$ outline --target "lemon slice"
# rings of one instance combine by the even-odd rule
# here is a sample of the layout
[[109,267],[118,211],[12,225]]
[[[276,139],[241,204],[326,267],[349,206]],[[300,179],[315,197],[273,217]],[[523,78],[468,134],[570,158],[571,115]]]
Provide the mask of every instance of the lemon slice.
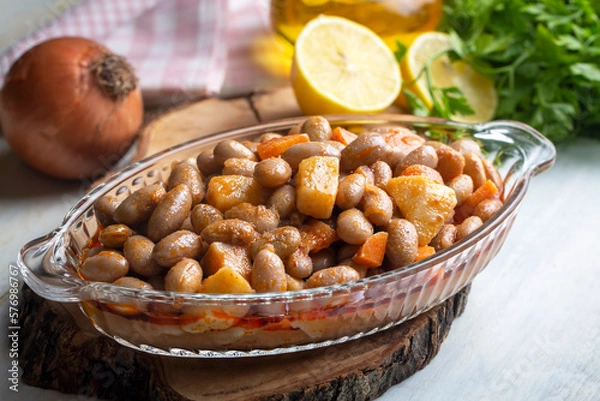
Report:
[[308,23],[301,32],[296,43],[291,73],[291,81],[297,101],[304,114],[367,113],[374,113],[382,111],[392,104],[400,92],[402,80],[398,63],[391,51],[377,35],[367,28],[355,22],[339,17],[321,15]]
[[[459,61],[452,62],[445,53],[433,61],[430,66],[430,75],[432,85],[438,88],[458,87],[462,91],[470,106],[474,111],[474,115],[452,115],[452,119],[469,123],[487,121],[493,118],[497,104],[497,96],[493,82],[481,74],[477,72],[465,62]],[[440,52],[451,49],[451,44],[449,35],[439,32],[426,32],[416,37],[408,49],[401,66],[402,74],[407,90],[411,91],[419,97],[429,109],[433,108],[433,101],[425,73],[419,75],[428,62]]]

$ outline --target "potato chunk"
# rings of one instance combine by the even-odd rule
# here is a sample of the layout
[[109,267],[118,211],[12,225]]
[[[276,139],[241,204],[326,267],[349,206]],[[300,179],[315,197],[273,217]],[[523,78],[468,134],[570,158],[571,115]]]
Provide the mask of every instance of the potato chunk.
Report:
[[314,156],[303,160],[300,163],[296,179],[296,204],[297,208],[300,212],[318,219],[326,219],[331,217],[336,197],[339,178],[339,158],[328,156]]
[[245,279],[250,280],[251,276],[252,264],[248,247],[220,242],[211,243],[201,261],[201,265],[205,274],[208,276],[212,275],[222,268],[228,267],[240,273]]
[[249,177],[240,175],[222,175],[211,178],[208,184],[206,195],[206,199],[209,204],[224,212],[232,207],[244,202],[250,203],[254,205],[264,204],[266,201],[267,191],[255,181],[253,177]]
[[427,245],[438,232],[452,214],[457,202],[455,193],[452,189],[429,178],[424,176],[400,176],[391,179],[387,185],[387,191],[394,199],[403,216],[415,226],[418,234],[420,246]]
[[202,293],[221,294],[226,294],[230,293],[233,294],[254,293],[254,290],[246,279],[236,271],[229,267],[225,267],[220,269],[213,275],[205,279],[201,291]]

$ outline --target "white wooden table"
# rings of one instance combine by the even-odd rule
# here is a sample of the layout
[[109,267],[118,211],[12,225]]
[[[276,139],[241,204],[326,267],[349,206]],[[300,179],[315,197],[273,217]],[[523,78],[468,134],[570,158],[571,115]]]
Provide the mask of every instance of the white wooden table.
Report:
[[[553,168],[534,179],[511,232],[502,250],[482,274],[475,279],[464,314],[456,320],[439,353],[427,367],[381,396],[379,401],[412,400],[444,401],[451,400],[562,400],[591,401],[600,400],[600,264],[597,257],[600,246],[600,141],[581,139],[559,147],[557,163]],[[58,226],[67,210],[83,193],[86,183],[74,182],[69,183],[45,177],[22,164],[0,139],[0,266],[0,290],[3,295],[0,304],[0,327],[9,328],[7,294],[9,286],[9,263],[14,262],[19,248],[26,242]],[[37,389],[19,383],[19,393],[9,390],[10,347],[7,335],[0,339],[0,400],[78,400],[82,397]]]

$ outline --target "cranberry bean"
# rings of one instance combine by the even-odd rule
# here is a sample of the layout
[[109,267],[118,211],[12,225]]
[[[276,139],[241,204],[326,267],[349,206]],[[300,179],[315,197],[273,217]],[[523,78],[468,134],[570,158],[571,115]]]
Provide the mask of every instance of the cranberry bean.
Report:
[[300,131],[307,134],[311,141],[319,142],[324,141],[331,139],[332,134],[332,130],[329,121],[323,117],[319,116],[313,116],[307,118],[301,126]]
[[126,258],[118,252],[114,251],[106,250],[86,259],[80,267],[79,272],[85,280],[105,282],[112,282],[126,275],[129,270],[129,264]]
[[310,276],[306,282],[306,288],[313,288],[326,286],[340,284],[353,281],[360,279],[360,275],[356,270],[351,267],[343,265],[340,265],[332,267],[326,269],[317,271]]
[[271,132],[267,132],[260,135],[258,139],[258,142],[261,143],[268,141],[272,139],[279,138],[283,137],[283,135],[276,133]]
[[299,248],[290,255],[285,259],[285,264],[286,272],[293,277],[299,279],[304,279],[312,274],[313,270],[312,260],[306,251],[300,248]]
[[167,235],[178,230],[186,218],[190,211],[192,206],[192,193],[187,185],[180,184],[169,191],[156,207],[149,219],[147,231],[150,239],[157,242]]
[[251,223],[238,219],[225,219],[211,224],[202,230],[201,235],[204,241],[210,243],[218,241],[236,245],[249,245],[259,238],[259,234]]
[[352,171],[362,165],[370,165],[379,160],[385,160],[391,152],[390,146],[386,142],[383,136],[376,133],[365,133],[358,136],[354,141],[347,145],[341,153],[340,167],[342,171]]
[[393,173],[392,169],[389,164],[383,161],[378,161],[370,166],[374,176],[374,185],[380,188],[384,189],[389,181],[392,177]]
[[233,158],[242,158],[254,161],[258,161],[257,157],[252,151],[236,140],[230,139],[226,139],[226,140],[219,142],[215,147],[213,152],[215,160],[222,165],[226,159]]
[[312,260],[313,272],[331,267],[336,265],[336,255],[334,250],[330,248],[326,248],[314,253],[310,254]]
[[241,158],[230,158],[225,160],[222,172],[223,175],[241,175],[251,177],[254,175],[254,170],[258,162],[252,160]]
[[281,226],[283,227],[278,227],[270,231],[264,232],[260,238],[252,244],[252,256],[256,255],[261,249],[268,245],[272,246],[275,252],[280,258],[284,259],[286,258],[298,249],[301,241],[300,231],[296,227],[288,226]]
[[134,235],[126,241],[123,247],[123,253],[126,259],[128,260],[130,269],[137,274],[144,277],[150,277],[158,274],[162,272],[163,268],[153,259],[152,255],[155,245],[151,240],[146,237],[139,235]]
[[152,257],[160,265],[166,267],[171,267],[184,258],[196,258],[199,254],[202,248],[202,239],[196,233],[184,230],[179,230],[168,235],[159,241],[154,247]]
[[222,169],[222,165],[215,157],[212,151],[201,151],[197,157],[196,162],[200,172],[206,176],[208,176],[219,173]]
[[344,243],[338,248],[336,256],[336,260],[338,264],[349,264],[347,263],[342,263],[342,261],[352,258],[360,248],[360,245],[355,245]]
[[430,243],[430,245],[434,247],[436,251],[439,251],[447,248],[452,245],[456,241],[456,237],[457,229],[455,225],[451,224],[444,224],[440,230]]
[[386,229],[389,235],[386,247],[386,255],[387,257],[394,267],[400,267],[412,263],[417,256],[419,243],[418,240],[418,235],[415,226],[407,220],[403,219],[394,219],[387,225]]
[[119,202],[117,198],[112,196],[107,196],[100,197],[94,204],[94,212],[97,219],[103,227],[107,227],[115,222],[113,217],[116,210],[119,205]]
[[259,162],[254,170],[254,178],[259,184],[266,188],[276,188],[286,184],[292,175],[292,169],[288,163],[282,158],[269,158]]
[[296,191],[294,187],[290,185],[285,185],[276,189],[271,195],[266,202],[266,206],[276,211],[279,215],[280,219],[287,219],[296,209],[295,201],[296,197]]
[[463,173],[465,162],[464,156],[449,146],[443,146],[436,149],[437,157],[438,157],[437,170],[441,175],[445,182],[448,182]]
[[463,221],[457,228],[456,239],[458,241],[464,238],[472,233],[480,227],[483,223],[480,217],[476,216],[470,216]]
[[251,286],[258,292],[282,292],[287,290],[287,281],[285,268],[283,262],[279,256],[274,252],[272,247],[267,247],[258,252],[254,260],[251,277]]
[[205,190],[203,180],[200,172],[197,167],[186,161],[178,163],[169,174],[167,191],[169,191],[182,184],[186,185],[190,191],[192,196],[192,205],[195,205],[201,202],[205,194]]
[[473,181],[473,185],[475,190],[481,186],[487,179],[484,166],[481,157],[473,153],[468,153],[464,156],[465,162],[464,173],[470,176]]
[[128,196],[116,209],[113,217],[116,222],[132,226],[142,223],[148,220],[156,207],[166,194],[164,187],[160,184],[157,184],[143,187]]
[[472,153],[480,157],[482,154],[480,146],[473,139],[467,138],[463,138],[450,143],[451,147],[456,150],[464,156],[469,153]]
[[281,157],[289,164],[293,171],[297,171],[301,161],[314,156],[329,156],[339,158],[341,157],[339,149],[335,146],[328,142],[305,142],[296,144],[284,151]]
[[114,224],[104,228],[100,233],[98,239],[105,247],[119,249],[123,248],[124,243],[132,236],[135,234],[133,230],[126,225],[122,224]]
[[475,206],[473,213],[473,215],[478,217],[484,222],[488,221],[492,217],[498,212],[503,205],[502,201],[496,198],[491,198],[489,199],[485,199]]
[[353,208],[357,206],[364,195],[366,183],[365,177],[361,174],[354,173],[345,177],[339,182],[337,195],[336,196],[336,205],[340,208],[345,210]]
[[150,290],[154,289],[152,285],[144,281],[134,277],[128,276],[118,278],[113,284],[125,287]]
[[369,222],[377,226],[382,226],[387,224],[391,220],[394,209],[394,205],[392,200],[386,191],[376,186],[368,186],[362,199],[361,204],[362,210],[364,215]]
[[457,202],[457,206],[460,206],[473,192],[474,188],[473,181],[471,177],[465,174],[461,174],[453,179],[448,185],[451,188],[455,191]]
[[249,203],[245,202],[232,207],[224,213],[225,219],[238,219],[246,221],[252,224],[260,234],[276,228],[279,224],[279,216],[277,212],[262,205],[255,206]]
[[286,274],[287,284],[287,290],[290,291],[294,291],[301,290],[305,289],[305,284],[304,280],[295,278],[288,274]]
[[172,267],[169,270],[165,277],[164,285],[166,291],[189,293],[195,293],[200,291],[202,282],[203,273],[199,263],[196,260],[188,258],[183,258]]
[[192,210],[190,215],[191,223],[196,233],[201,233],[204,228],[213,223],[219,221],[223,220],[223,213],[212,205],[202,203],[195,206]]
[[372,225],[361,211],[355,208],[351,208],[340,213],[337,219],[337,233],[342,240],[350,244],[362,244],[373,234],[374,230]]
[[427,145],[423,145],[415,149],[408,154],[395,168],[394,175],[396,176],[400,175],[403,170],[410,166],[415,164],[424,165],[431,168],[436,169],[438,162],[438,157],[435,149],[431,146]]

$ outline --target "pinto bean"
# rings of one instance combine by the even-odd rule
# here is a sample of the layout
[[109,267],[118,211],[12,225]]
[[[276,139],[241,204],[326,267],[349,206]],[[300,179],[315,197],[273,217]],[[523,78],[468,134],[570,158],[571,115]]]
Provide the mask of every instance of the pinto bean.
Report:
[[276,188],[286,184],[291,177],[292,173],[292,169],[288,163],[282,158],[269,158],[258,162],[254,170],[254,178],[259,184],[266,188]]
[[340,167],[342,171],[351,171],[362,165],[370,165],[379,160],[385,160],[391,152],[390,146],[386,142],[384,137],[376,133],[362,133],[354,141],[347,145],[341,153]]
[[345,177],[339,182],[337,195],[336,196],[336,205],[340,208],[345,210],[353,208],[357,206],[361,200],[365,192],[366,180],[363,174],[354,173]]
[[169,174],[167,191],[169,191],[182,184],[186,185],[190,191],[192,196],[192,205],[195,205],[201,202],[205,194],[205,189],[203,180],[200,172],[197,167],[186,161],[178,163]]
[[400,267],[413,262],[417,256],[419,243],[418,240],[418,235],[415,226],[407,220],[403,219],[393,219],[386,227],[388,234],[388,239],[386,247],[386,255],[394,267]]
[[136,233],[126,225],[122,224],[114,224],[104,228],[100,233],[98,239],[100,243],[109,248],[121,249],[126,241]]
[[188,186],[184,184],[180,184],[169,191],[156,207],[148,221],[148,226],[147,230],[149,238],[155,242],[157,242],[167,235],[179,229],[189,213],[191,209],[193,201],[192,194]]
[[268,247],[261,250],[257,255],[254,260],[251,277],[251,286],[258,292],[282,292],[287,290],[287,278],[284,264],[280,257],[275,253],[272,247]]
[[249,203],[245,202],[232,207],[224,213],[225,219],[238,219],[246,221],[252,224],[260,234],[276,228],[279,224],[279,216],[277,212],[263,205],[255,206]]
[[111,283],[127,274],[129,270],[129,264],[126,258],[118,252],[109,250],[105,250],[85,260],[79,269],[79,273],[85,280],[105,282],[109,282]]
[[191,223],[196,233],[201,233],[203,229],[214,222],[223,220],[223,213],[212,205],[202,203],[195,206],[192,210],[190,214]]
[[94,203],[94,213],[97,219],[102,226],[106,227],[110,225],[115,223],[114,218],[114,214],[116,210],[119,205],[119,201],[116,197],[107,195],[100,198]]
[[289,164],[293,171],[297,171],[301,161],[310,157],[317,156],[328,156],[340,158],[341,156],[339,149],[330,143],[326,142],[305,142],[296,144],[284,151],[281,157]]
[[154,185],[146,186],[141,188],[130,195],[125,199],[120,204],[115,211],[114,216],[115,222],[125,224],[129,226],[134,226],[148,220],[158,204],[162,200],[166,194],[164,187],[159,183]]
[[374,230],[372,225],[361,211],[355,208],[342,211],[337,218],[337,233],[342,240],[350,244],[362,244],[373,234]]
[[360,279],[360,275],[356,270],[349,266],[341,265],[340,265],[317,271],[310,276],[306,282],[306,288],[313,288],[326,286],[340,284]]
[[183,258],[172,267],[169,270],[165,277],[165,281],[164,283],[166,291],[189,293],[195,293],[201,290],[203,273],[199,263],[196,260],[188,258]]
[[184,258],[196,258],[199,254],[202,248],[202,239],[196,233],[184,230],[179,230],[167,235],[156,244],[153,250],[153,259],[160,265],[164,267],[171,267]]
[[139,235],[134,235],[125,242],[123,248],[123,253],[126,259],[128,260],[130,269],[137,274],[144,277],[151,277],[162,272],[163,268],[154,260],[152,255],[155,245],[149,238]]
[[249,245],[259,238],[259,234],[251,223],[238,219],[224,219],[226,220],[217,221],[209,225],[201,231],[201,236],[205,242],[211,243],[216,241],[223,242],[235,245]]
[[361,207],[364,215],[368,221],[377,226],[384,226],[391,220],[394,209],[394,205],[392,200],[386,191],[376,186],[368,186],[362,199],[361,203]]

